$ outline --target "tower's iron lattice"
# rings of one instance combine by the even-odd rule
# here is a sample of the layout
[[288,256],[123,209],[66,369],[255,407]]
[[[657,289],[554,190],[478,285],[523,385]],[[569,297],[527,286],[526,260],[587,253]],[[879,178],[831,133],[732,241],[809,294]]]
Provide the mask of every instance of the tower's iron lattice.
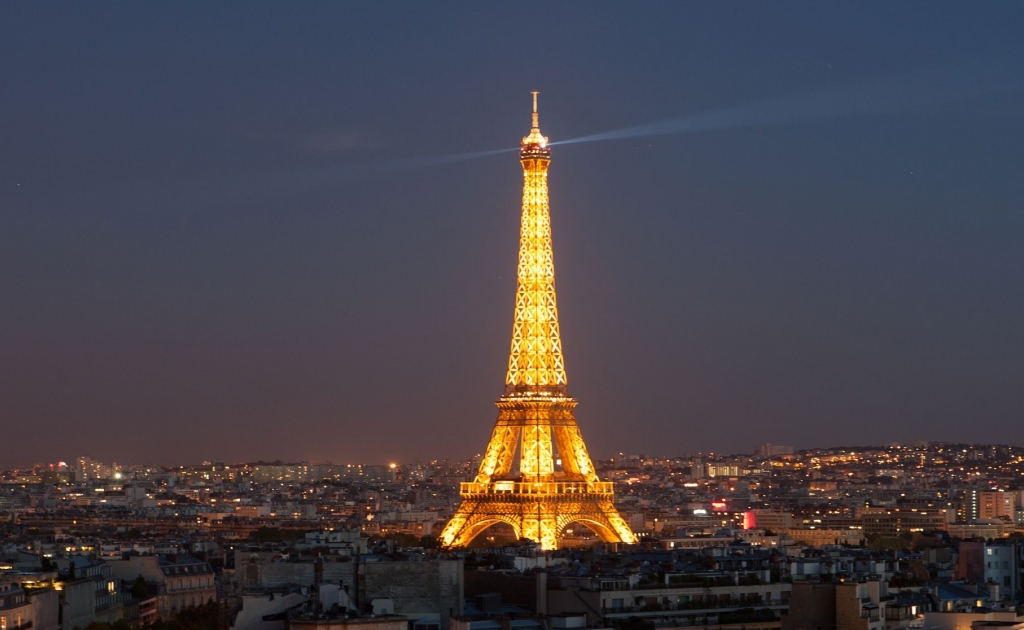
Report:
[[[577,401],[569,396],[558,323],[547,180],[551,154],[548,139],[540,134],[537,107],[537,92],[533,92],[533,113],[531,133],[521,141],[520,158],[524,172],[524,181],[515,314],[509,362],[504,392],[496,403],[500,413],[474,482],[461,483],[462,503],[441,534],[441,543],[447,547],[468,545],[483,529],[500,522],[510,525],[518,536],[539,542],[543,549],[556,549],[561,532],[571,523],[584,524],[606,542],[635,542],[635,536],[613,505],[613,483],[599,481],[573,414]],[[518,470],[514,469],[517,450],[519,454]],[[561,469],[556,465],[556,449]]]

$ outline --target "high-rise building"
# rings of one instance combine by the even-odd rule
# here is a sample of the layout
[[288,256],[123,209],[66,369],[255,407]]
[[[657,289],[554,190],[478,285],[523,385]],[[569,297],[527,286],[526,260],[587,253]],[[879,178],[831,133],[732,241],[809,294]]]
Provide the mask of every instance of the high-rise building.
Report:
[[963,491],[958,515],[961,520],[967,522],[979,519],[996,519],[1003,518],[1011,522],[1015,521],[1015,510],[1017,503],[1017,492],[1008,492],[1000,490],[987,490],[975,488],[970,488]]
[[[635,536],[613,505],[613,483],[600,481],[588,453],[574,415],[576,400],[569,396],[557,313],[547,177],[552,150],[539,129],[537,95],[534,91],[532,129],[521,142],[520,157],[524,179],[514,325],[504,393],[496,402],[500,413],[474,482],[460,484],[462,503],[440,536],[444,546],[468,545],[481,531],[498,522],[510,525],[518,537],[532,539],[546,549],[556,549],[562,530],[571,523],[582,523],[606,542],[635,542]],[[515,454],[520,454],[516,471]]]
[[775,457],[783,455],[792,455],[794,452],[794,448],[790,446],[775,445],[768,443],[754,447],[754,455],[760,457]]
[[989,519],[1004,518],[1012,522],[1014,521],[1015,508],[1015,493],[1002,491],[983,491],[978,494],[979,498],[978,505],[978,518],[985,519]]
[[116,470],[116,464],[111,465],[96,461],[89,457],[85,456],[80,456],[75,463],[75,467],[76,480],[80,482],[103,480],[110,479],[114,477]]
[[961,502],[958,516],[961,521],[972,521],[980,518],[981,490],[975,489],[969,489],[964,491],[963,498]]

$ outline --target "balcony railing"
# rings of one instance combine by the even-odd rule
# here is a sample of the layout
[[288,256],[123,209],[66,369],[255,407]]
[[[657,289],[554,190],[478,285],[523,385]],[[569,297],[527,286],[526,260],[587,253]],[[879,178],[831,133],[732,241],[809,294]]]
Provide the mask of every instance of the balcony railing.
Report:
[[602,615],[631,614],[639,613],[662,614],[669,612],[679,612],[691,614],[698,614],[717,611],[730,610],[737,610],[751,608],[759,609],[789,606],[788,600],[777,599],[779,600],[750,600],[746,601],[734,600],[722,602],[681,602],[665,604],[652,604],[606,608],[602,608]]
[[[673,619],[671,623],[673,627],[704,627],[718,625],[729,625],[754,623],[761,624],[769,624],[773,626],[779,622],[779,616],[776,611],[764,609],[758,610],[749,609],[732,612],[711,613],[706,615],[698,615],[691,617],[681,617]],[[667,627],[658,622],[654,621],[656,628]]]
[[521,495],[563,495],[586,494],[613,494],[613,482],[588,482],[584,481],[570,482],[535,482],[494,481],[487,483],[465,482],[460,484],[460,494],[498,494]]
[[661,581],[648,581],[642,580],[636,584],[629,584],[627,580],[621,579],[614,580],[598,578],[592,578],[588,581],[578,581],[562,578],[561,588],[573,587],[583,591],[601,591],[605,592],[618,591],[682,591],[680,595],[686,595],[703,593],[709,589],[716,594],[732,593],[738,587],[767,587],[759,590],[765,591],[775,588],[781,588],[783,594],[789,595],[791,588],[788,582],[766,582],[754,573],[739,574],[738,585],[732,576],[697,574],[690,574],[674,579],[668,584]]

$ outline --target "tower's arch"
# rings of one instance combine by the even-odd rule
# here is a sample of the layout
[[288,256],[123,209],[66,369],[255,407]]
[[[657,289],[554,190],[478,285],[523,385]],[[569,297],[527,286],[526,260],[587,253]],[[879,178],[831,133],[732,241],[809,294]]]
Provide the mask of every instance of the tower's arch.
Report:
[[611,543],[623,542],[620,536],[605,519],[601,519],[580,515],[569,515],[559,519],[557,528],[560,535],[569,526],[575,524],[581,524],[585,526],[600,538],[602,542]]
[[492,526],[498,524],[504,524],[508,525],[513,529],[516,539],[520,538],[522,534],[521,524],[517,519],[510,517],[490,516],[478,519],[466,524],[457,535],[457,542],[453,543],[453,546],[468,546],[480,535],[486,530]]

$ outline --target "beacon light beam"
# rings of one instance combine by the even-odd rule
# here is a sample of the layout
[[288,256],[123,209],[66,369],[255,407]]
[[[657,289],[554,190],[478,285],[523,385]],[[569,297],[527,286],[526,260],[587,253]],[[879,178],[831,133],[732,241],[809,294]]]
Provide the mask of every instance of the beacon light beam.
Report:
[[[932,71],[869,79],[749,104],[741,105],[553,142],[551,146],[666,135],[744,129],[809,121],[920,112],[941,106],[960,105],[982,96],[1021,90],[1021,83],[1010,64],[991,61]],[[247,176],[236,181],[193,182],[179,192],[180,197],[194,204],[210,203],[212,199],[236,201],[240,194],[262,199],[269,195],[292,195],[296,189],[342,186],[509,153],[519,148],[503,148],[490,150],[445,154],[369,162],[330,163],[318,168],[299,171],[268,173],[258,177]]]
[[[741,105],[553,142],[551,146],[655,136],[741,129],[809,121],[917,112],[989,94],[1018,90],[1021,86],[1018,80],[1006,80],[1017,76],[1006,63],[990,62],[931,71],[869,79],[749,104]],[[519,149],[515,147],[480,151],[396,159],[378,162],[330,164],[318,169],[272,175],[260,179],[258,186],[292,190],[298,187],[314,187],[349,184],[508,153]],[[246,181],[247,190],[254,185]]]
[[790,97],[703,113],[579,137],[552,143],[560,145],[686,133],[691,133],[753,127],[809,120],[878,113],[885,113],[884,109],[833,95],[806,95],[799,97]]
[[196,206],[213,202],[220,203],[237,202],[240,197],[256,200],[265,199],[269,196],[291,196],[298,190],[318,189],[349,185],[370,180],[388,177],[511,152],[517,148],[500,149],[357,163],[333,163],[315,168],[302,170],[293,170],[205,180],[191,180],[177,185],[175,193],[181,202]]
[[314,177],[327,179],[331,183],[348,183],[373,178],[440,166],[512,152],[517,148],[500,149],[409,158],[358,165],[339,165],[323,169],[321,173],[316,173]]
[[1021,88],[1005,80],[1005,76],[1015,76],[1002,71],[998,64],[968,69],[964,68],[868,80],[811,92],[696,114],[553,142],[552,145],[561,145],[686,133],[692,133],[756,127],[806,121],[862,116],[897,114],[909,111],[916,111],[978,96]]

